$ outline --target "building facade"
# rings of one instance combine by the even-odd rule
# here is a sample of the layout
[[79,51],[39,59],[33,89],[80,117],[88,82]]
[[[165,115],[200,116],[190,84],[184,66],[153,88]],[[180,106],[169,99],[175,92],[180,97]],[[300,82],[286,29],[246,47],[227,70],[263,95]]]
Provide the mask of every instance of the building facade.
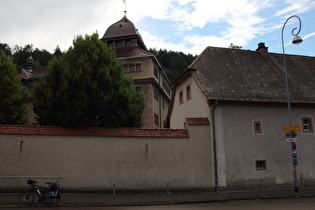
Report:
[[125,74],[131,77],[134,83],[135,90],[144,94],[146,107],[143,115],[144,127],[153,128],[162,128],[166,126],[166,120],[171,97],[171,84],[161,65],[153,54],[149,52],[135,26],[125,15],[121,20],[111,25],[106,31],[104,36],[100,39],[116,52],[117,59],[123,63],[123,67]]
[[[314,129],[315,105],[315,57],[287,55],[288,78],[290,91],[292,124],[300,127],[301,131],[296,131],[299,142],[292,145],[286,141],[286,133],[282,128],[289,125],[285,79],[282,54],[269,53],[263,42],[256,51],[208,47],[197,58],[174,82],[174,93],[170,109],[169,122],[171,128],[186,128],[186,118],[209,118],[211,131],[210,140],[213,144],[213,151],[215,167],[215,178],[218,182],[218,186],[225,186],[248,185],[256,183],[259,178],[263,179],[270,184],[287,184],[293,182],[292,169],[293,164],[297,166],[298,179],[302,178],[314,183],[314,164],[312,160],[315,136]],[[297,156],[297,161],[293,161],[293,156]]]

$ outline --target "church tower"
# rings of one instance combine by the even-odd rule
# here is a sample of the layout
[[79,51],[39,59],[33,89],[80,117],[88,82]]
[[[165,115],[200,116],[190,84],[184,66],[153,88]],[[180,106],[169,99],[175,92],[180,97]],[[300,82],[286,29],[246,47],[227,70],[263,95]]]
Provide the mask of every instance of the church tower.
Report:
[[133,79],[135,90],[142,93],[145,98],[145,103],[146,107],[143,116],[144,127],[151,128],[163,128],[166,124],[166,119],[171,98],[171,85],[168,78],[157,59],[152,53],[150,53],[145,45],[141,36],[131,21],[127,18],[125,13],[123,18],[109,27],[101,39],[105,43],[116,52],[117,59],[123,63],[123,67],[124,73]]

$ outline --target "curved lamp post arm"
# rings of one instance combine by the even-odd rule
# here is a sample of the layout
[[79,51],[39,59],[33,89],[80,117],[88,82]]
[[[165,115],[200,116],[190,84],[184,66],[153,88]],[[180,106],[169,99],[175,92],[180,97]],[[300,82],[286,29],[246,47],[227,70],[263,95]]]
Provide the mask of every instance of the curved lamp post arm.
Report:
[[[288,84],[288,78],[286,64],[285,52],[284,47],[284,42],[283,33],[287,22],[292,18],[297,18],[299,21],[299,27],[297,28],[293,28],[291,32],[294,37],[293,41],[292,42],[293,44],[297,44],[302,42],[302,39],[297,35],[300,33],[302,24],[300,19],[298,16],[294,15],[292,15],[286,20],[282,27],[281,35],[282,45],[283,57],[284,67],[285,77],[287,98],[288,108],[289,121],[289,125],[292,125],[291,114],[290,96],[290,94]],[[298,30],[295,34],[295,30],[298,29]]]
[[[292,42],[293,44],[297,44],[302,42],[302,38],[298,36],[301,30],[301,21],[299,17],[295,15],[291,16],[285,21],[285,22],[282,28],[281,34],[282,44],[283,57],[284,67],[285,78],[286,86],[287,101],[288,109],[288,113],[289,125],[292,125],[291,114],[290,95],[290,93],[288,83],[288,77],[286,64],[284,47],[284,43],[283,34],[286,23],[292,18],[297,18],[299,21],[299,27],[297,32],[295,34],[295,30],[298,28],[293,28],[292,32],[291,32],[294,37]],[[292,155],[293,167],[294,185],[295,191],[297,194],[298,190],[297,169],[296,164],[297,166],[297,159],[296,146],[294,142],[292,142],[291,145]],[[295,132],[290,132],[289,138],[290,137],[294,137]]]

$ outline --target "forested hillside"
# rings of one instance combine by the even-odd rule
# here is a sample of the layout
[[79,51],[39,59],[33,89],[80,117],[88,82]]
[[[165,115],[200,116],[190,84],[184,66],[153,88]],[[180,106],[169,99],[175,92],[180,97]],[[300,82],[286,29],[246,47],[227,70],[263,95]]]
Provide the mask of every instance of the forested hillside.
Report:
[[189,66],[194,60],[198,56],[194,55],[190,54],[185,54],[182,52],[169,51],[165,49],[155,50],[157,49],[149,49],[149,51],[155,55],[165,71],[171,82],[175,80],[183,70]]

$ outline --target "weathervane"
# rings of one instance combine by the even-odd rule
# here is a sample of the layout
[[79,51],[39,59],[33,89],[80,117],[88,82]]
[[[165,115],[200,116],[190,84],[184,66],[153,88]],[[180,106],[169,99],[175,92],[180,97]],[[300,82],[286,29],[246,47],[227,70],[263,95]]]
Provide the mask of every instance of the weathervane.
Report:
[[126,17],[126,11],[127,13],[126,8],[126,0],[122,0],[125,5],[125,11],[124,12]]

